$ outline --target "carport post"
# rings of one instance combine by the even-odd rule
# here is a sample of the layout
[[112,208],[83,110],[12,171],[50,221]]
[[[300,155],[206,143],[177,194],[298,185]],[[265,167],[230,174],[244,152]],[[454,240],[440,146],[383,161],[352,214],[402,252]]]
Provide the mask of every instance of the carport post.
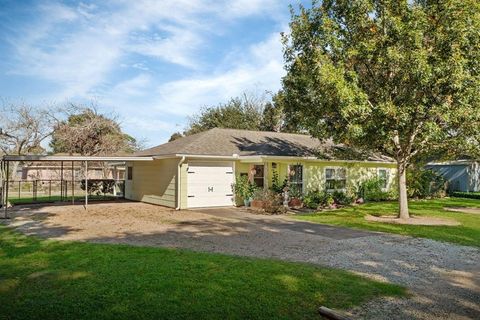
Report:
[[9,182],[9,162],[10,161],[6,160],[6,169],[5,176],[6,174],[5,180],[6,184],[5,185],[5,199],[4,204],[5,202],[4,209],[4,218],[7,219],[8,217],[7,213],[8,201]]
[[72,206],[74,203],[74,184],[75,180],[74,173],[74,162],[73,160],[71,164],[72,172]]
[[85,210],[87,210],[88,202],[88,162],[86,159],[85,164]]

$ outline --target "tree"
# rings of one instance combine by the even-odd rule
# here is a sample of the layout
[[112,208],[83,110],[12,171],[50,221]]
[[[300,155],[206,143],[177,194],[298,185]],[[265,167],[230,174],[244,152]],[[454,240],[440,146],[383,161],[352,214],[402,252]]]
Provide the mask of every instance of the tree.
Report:
[[71,105],[68,111],[68,115],[66,120],[60,121],[55,125],[50,146],[54,153],[63,153],[87,155],[109,155],[117,153],[131,153],[139,149],[136,139],[127,134],[123,133],[119,124],[115,117],[109,117],[98,112],[95,107],[88,107],[75,105]]
[[282,81],[286,101],[285,112],[293,117],[314,136],[322,139],[332,137],[335,141],[366,150],[380,152],[390,156],[396,161],[398,170],[399,218],[409,218],[406,179],[406,170],[415,157],[444,148],[455,154],[459,145],[466,144],[473,148],[479,147],[473,135],[478,133],[480,121],[480,2],[473,0],[449,0],[439,1],[417,0],[361,0],[357,1],[325,0],[320,3],[314,1],[311,8],[302,7],[297,11],[292,9],[291,32],[283,37],[287,74]]
[[256,97],[245,94],[242,98],[238,97],[232,99],[226,103],[215,106],[203,108],[199,114],[190,119],[188,128],[184,132],[185,135],[189,135],[215,128],[227,128],[253,130],[260,130],[260,128],[264,106],[264,102]]
[[269,102],[265,106],[263,110],[262,117],[260,125],[260,129],[263,131],[267,131],[280,132],[282,128],[283,114],[283,109],[276,107],[273,103]]
[[[0,120],[0,154],[15,155],[34,154],[38,154],[45,151],[41,144],[52,134],[51,118],[45,108],[21,103],[4,103],[0,111],[1,115]],[[16,171],[19,162],[13,162],[11,167],[10,174],[13,175]],[[5,175],[0,173],[0,180]]]
[[170,142],[178,139],[183,137],[183,134],[179,132],[176,132],[172,134],[168,142]]

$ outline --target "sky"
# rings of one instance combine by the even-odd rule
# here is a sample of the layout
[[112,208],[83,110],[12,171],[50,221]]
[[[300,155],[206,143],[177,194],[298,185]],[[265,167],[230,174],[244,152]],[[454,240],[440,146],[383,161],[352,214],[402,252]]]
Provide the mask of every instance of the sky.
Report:
[[139,139],[145,139],[147,147],[166,142],[173,132],[183,130],[190,116],[197,113],[204,106],[215,105],[246,92],[259,94],[278,91],[284,73],[280,32],[288,32],[289,4],[297,7],[300,0],[185,0],[47,1],[0,0],[0,99],[12,102],[25,102],[33,105],[46,106],[68,102],[81,103],[95,102],[102,112],[116,114],[125,132]]

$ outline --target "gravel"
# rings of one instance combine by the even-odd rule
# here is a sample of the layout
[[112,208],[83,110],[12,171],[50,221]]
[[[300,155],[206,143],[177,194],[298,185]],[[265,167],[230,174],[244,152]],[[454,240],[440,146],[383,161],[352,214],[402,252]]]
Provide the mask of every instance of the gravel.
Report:
[[237,209],[211,209],[175,212],[169,209],[137,203],[118,203],[107,206],[91,205],[88,211],[80,211],[70,206],[19,210],[15,213],[11,223],[23,232],[60,240],[81,240],[106,243],[122,243],[138,245],[173,247],[246,256],[281,259],[291,261],[305,262],[347,270],[375,279],[399,284],[408,287],[411,294],[410,298],[380,298],[349,311],[350,317],[360,319],[480,319],[480,249],[439,242],[432,240],[328,226],[295,220],[287,217],[252,215]]

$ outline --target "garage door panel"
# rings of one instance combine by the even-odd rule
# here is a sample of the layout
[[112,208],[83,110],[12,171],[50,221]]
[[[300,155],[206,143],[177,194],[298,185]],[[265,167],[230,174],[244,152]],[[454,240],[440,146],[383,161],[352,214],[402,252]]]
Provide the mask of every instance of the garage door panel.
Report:
[[231,186],[234,181],[233,168],[232,163],[213,163],[190,164],[188,170],[187,185],[188,207],[224,206],[228,206],[233,204],[233,195]]

